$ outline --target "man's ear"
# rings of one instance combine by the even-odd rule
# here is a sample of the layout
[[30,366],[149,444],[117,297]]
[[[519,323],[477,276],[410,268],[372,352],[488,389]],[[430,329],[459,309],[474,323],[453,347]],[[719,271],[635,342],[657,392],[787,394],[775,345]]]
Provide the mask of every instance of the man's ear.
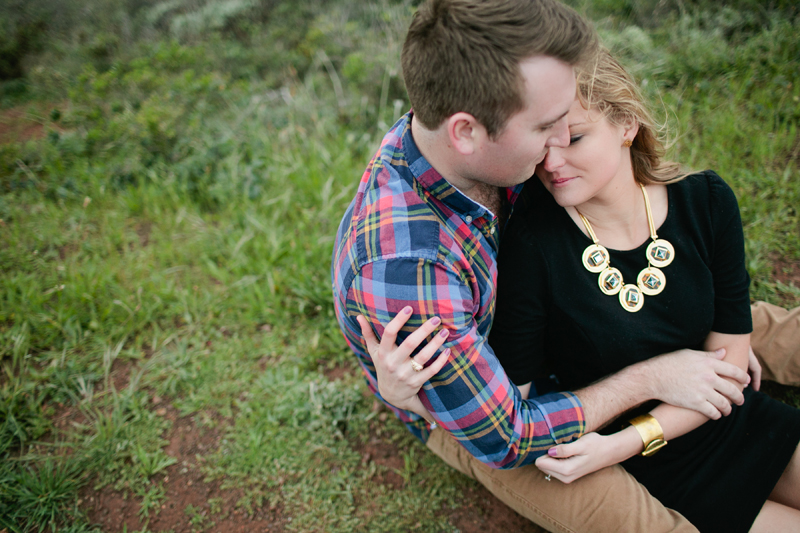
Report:
[[450,116],[447,120],[447,130],[449,141],[455,150],[462,155],[471,155],[475,153],[486,134],[485,128],[471,114],[464,112],[459,112]]

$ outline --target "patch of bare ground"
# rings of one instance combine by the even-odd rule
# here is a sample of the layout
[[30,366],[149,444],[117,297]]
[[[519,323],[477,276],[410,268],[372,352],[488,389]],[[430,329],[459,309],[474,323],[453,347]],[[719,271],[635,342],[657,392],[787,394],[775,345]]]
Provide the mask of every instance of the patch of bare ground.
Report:
[[[55,412],[52,418],[52,423],[57,432],[60,433],[66,432],[71,426],[78,425],[82,425],[87,423],[87,419],[84,412],[81,410],[80,406],[74,405],[67,405],[59,403],[60,404],[55,404]],[[47,442],[47,439],[41,439],[46,442]]]
[[330,381],[336,381],[340,380],[346,376],[351,374],[355,371],[351,366],[347,365],[340,365],[342,366],[325,367],[322,371],[326,378]]
[[33,140],[44,137],[46,124],[60,129],[52,123],[49,117],[52,110],[58,108],[60,104],[39,102],[0,110],[0,144]]
[[[493,495],[483,486],[476,484],[462,492],[463,499],[461,508],[442,510],[449,515],[449,522],[463,533],[505,533],[509,532],[528,533],[546,533],[545,530],[523,517],[507,506]],[[403,469],[404,465],[401,451],[396,444],[373,433],[367,443],[354,446],[362,458],[362,465],[367,466],[371,461],[388,469],[374,478],[375,483],[395,488],[401,488],[405,480],[396,472]],[[384,421],[391,415],[388,410],[376,401],[372,409],[380,411],[378,422]],[[452,475],[460,475],[454,470]],[[379,513],[379,508],[373,511]]]
[[788,285],[794,285],[800,288],[800,260],[791,261],[778,257],[772,259],[773,269],[773,274],[776,280]]
[[[182,416],[164,398],[152,397],[152,410],[172,422],[171,430],[164,437],[168,442],[164,452],[178,460],[155,477],[154,481],[163,487],[165,495],[158,512],[151,512],[149,518],[140,516],[142,498],[106,487],[95,491],[89,484],[81,492],[81,506],[91,521],[108,533],[146,530],[155,532],[170,531],[177,533],[218,532],[231,533],[284,532],[288,521],[280,505],[274,507],[264,506],[251,515],[236,506],[243,494],[239,489],[221,489],[222,480],[205,481],[199,464],[203,456],[217,450],[226,421],[212,417],[215,423],[210,425],[200,423],[202,416]],[[544,531],[509,508],[478,484],[466,488],[462,494],[462,506],[457,509],[443,509],[452,525],[464,533],[505,533],[509,531],[524,533],[540,533]],[[366,443],[354,445],[365,467],[371,462],[383,467],[372,482],[399,490],[405,482],[399,473],[404,467],[402,451],[380,429],[392,414],[377,401],[374,408],[378,414]],[[117,360],[112,367],[111,381],[118,391],[127,386],[136,361]],[[58,409],[54,422],[59,428],[83,419],[79,409],[65,407]],[[326,369],[325,374],[329,380],[336,381],[354,370],[347,365]],[[373,508],[369,512],[380,515],[380,508]],[[370,506],[370,501],[358,504]],[[186,513],[190,505],[193,512]]]
[[[773,278],[785,285],[797,287],[800,290],[800,260],[788,260],[776,255],[771,257]],[[789,301],[784,302],[787,306],[792,307],[800,305],[800,298],[791,298],[790,296]]]
[[113,387],[118,391],[125,389],[129,384],[133,372],[136,372],[137,362],[129,359],[115,359],[112,363],[109,374],[109,378]]
[[135,230],[139,239],[139,243],[142,248],[147,247],[150,241],[150,237],[152,230],[153,224],[149,221],[141,221],[135,225]]
[[[90,484],[82,489],[80,505],[87,514],[90,522],[100,526],[104,532],[140,531],[146,527],[148,531],[171,531],[175,533],[194,533],[202,531],[241,533],[280,532],[286,528],[281,506],[258,508],[252,516],[237,507],[237,502],[244,496],[240,490],[221,488],[222,480],[206,481],[198,465],[202,457],[217,450],[221,434],[226,422],[212,415],[213,427],[199,423],[196,416],[183,416],[164,399],[154,396],[152,400],[152,410],[171,422],[171,428],[164,437],[168,442],[164,452],[178,461],[154,477],[155,483],[163,487],[165,496],[161,502],[159,512],[151,511],[148,517],[140,515],[142,499],[129,492],[117,491],[107,486],[95,491]],[[129,385],[131,374],[137,370],[135,361],[118,359],[112,365],[109,382],[120,392]],[[66,429],[71,423],[86,423],[85,417],[78,407],[58,406],[53,421],[57,429]]]
[[140,499],[106,487],[100,490],[86,489],[82,495],[83,506],[91,522],[101,526],[104,532],[138,531],[146,526],[149,531],[172,531],[176,533],[192,533],[200,531],[214,531],[236,533],[277,532],[284,531],[286,522],[280,506],[257,509],[252,516],[235,507],[242,495],[238,490],[222,490],[222,480],[205,481],[198,463],[200,457],[217,449],[219,445],[221,419],[214,428],[205,427],[197,423],[196,417],[188,416],[181,417],[175,409],[156,398],[155,411],[172,422],[172,428],[165,438],[170,442],[164,450],[168,455],[177,459],[177,463],[167,468],[164,473],[156,476],[155,481],[163,486],[165,495],[158,513],[151,512],[149,521],[140,517]]
[[786,164],[800,161],[800,137],[796,137],[792,147],[788,152],[786,158],[785,164],[779,168],[785,168]]

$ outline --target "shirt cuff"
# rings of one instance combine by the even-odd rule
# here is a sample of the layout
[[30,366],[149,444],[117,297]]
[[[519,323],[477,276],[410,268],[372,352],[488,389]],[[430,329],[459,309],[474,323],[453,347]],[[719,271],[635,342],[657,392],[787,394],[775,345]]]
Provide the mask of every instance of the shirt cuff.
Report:
[[580,437],[584,434],[586,425],[583,407],[577,396],[570,392],[561,392],[544,395],[527,401],[541,413],[543,419],[547,426],[553,442],[558,443],[567,442]]

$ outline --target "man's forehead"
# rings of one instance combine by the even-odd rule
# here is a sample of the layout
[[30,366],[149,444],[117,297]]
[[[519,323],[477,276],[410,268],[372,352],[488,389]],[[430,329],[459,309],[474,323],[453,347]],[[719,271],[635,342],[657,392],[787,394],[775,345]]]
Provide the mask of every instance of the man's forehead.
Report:
[[545,126],[558,122],[567,114],[576,94],[576,83],[575,72],[573,67],[557,59],[545,56],[534,56],[520,62],[520,69],[524,83],[524,89],[526,108],[537,116],[536,121],[537,125]]
[[551,126],[559,121],[569,114],[569,109],[556,117],[550,120],[545,119],[537,123],[536,127],[541,128],[545,128]]

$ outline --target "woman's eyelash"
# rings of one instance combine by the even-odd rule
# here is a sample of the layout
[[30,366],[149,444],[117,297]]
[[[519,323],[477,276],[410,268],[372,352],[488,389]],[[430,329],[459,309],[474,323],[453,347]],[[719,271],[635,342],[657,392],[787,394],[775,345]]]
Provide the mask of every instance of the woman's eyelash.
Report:
[[570,137],[570,145],[575,143],[579,141],[583,136],[584,135],[575,135]]

